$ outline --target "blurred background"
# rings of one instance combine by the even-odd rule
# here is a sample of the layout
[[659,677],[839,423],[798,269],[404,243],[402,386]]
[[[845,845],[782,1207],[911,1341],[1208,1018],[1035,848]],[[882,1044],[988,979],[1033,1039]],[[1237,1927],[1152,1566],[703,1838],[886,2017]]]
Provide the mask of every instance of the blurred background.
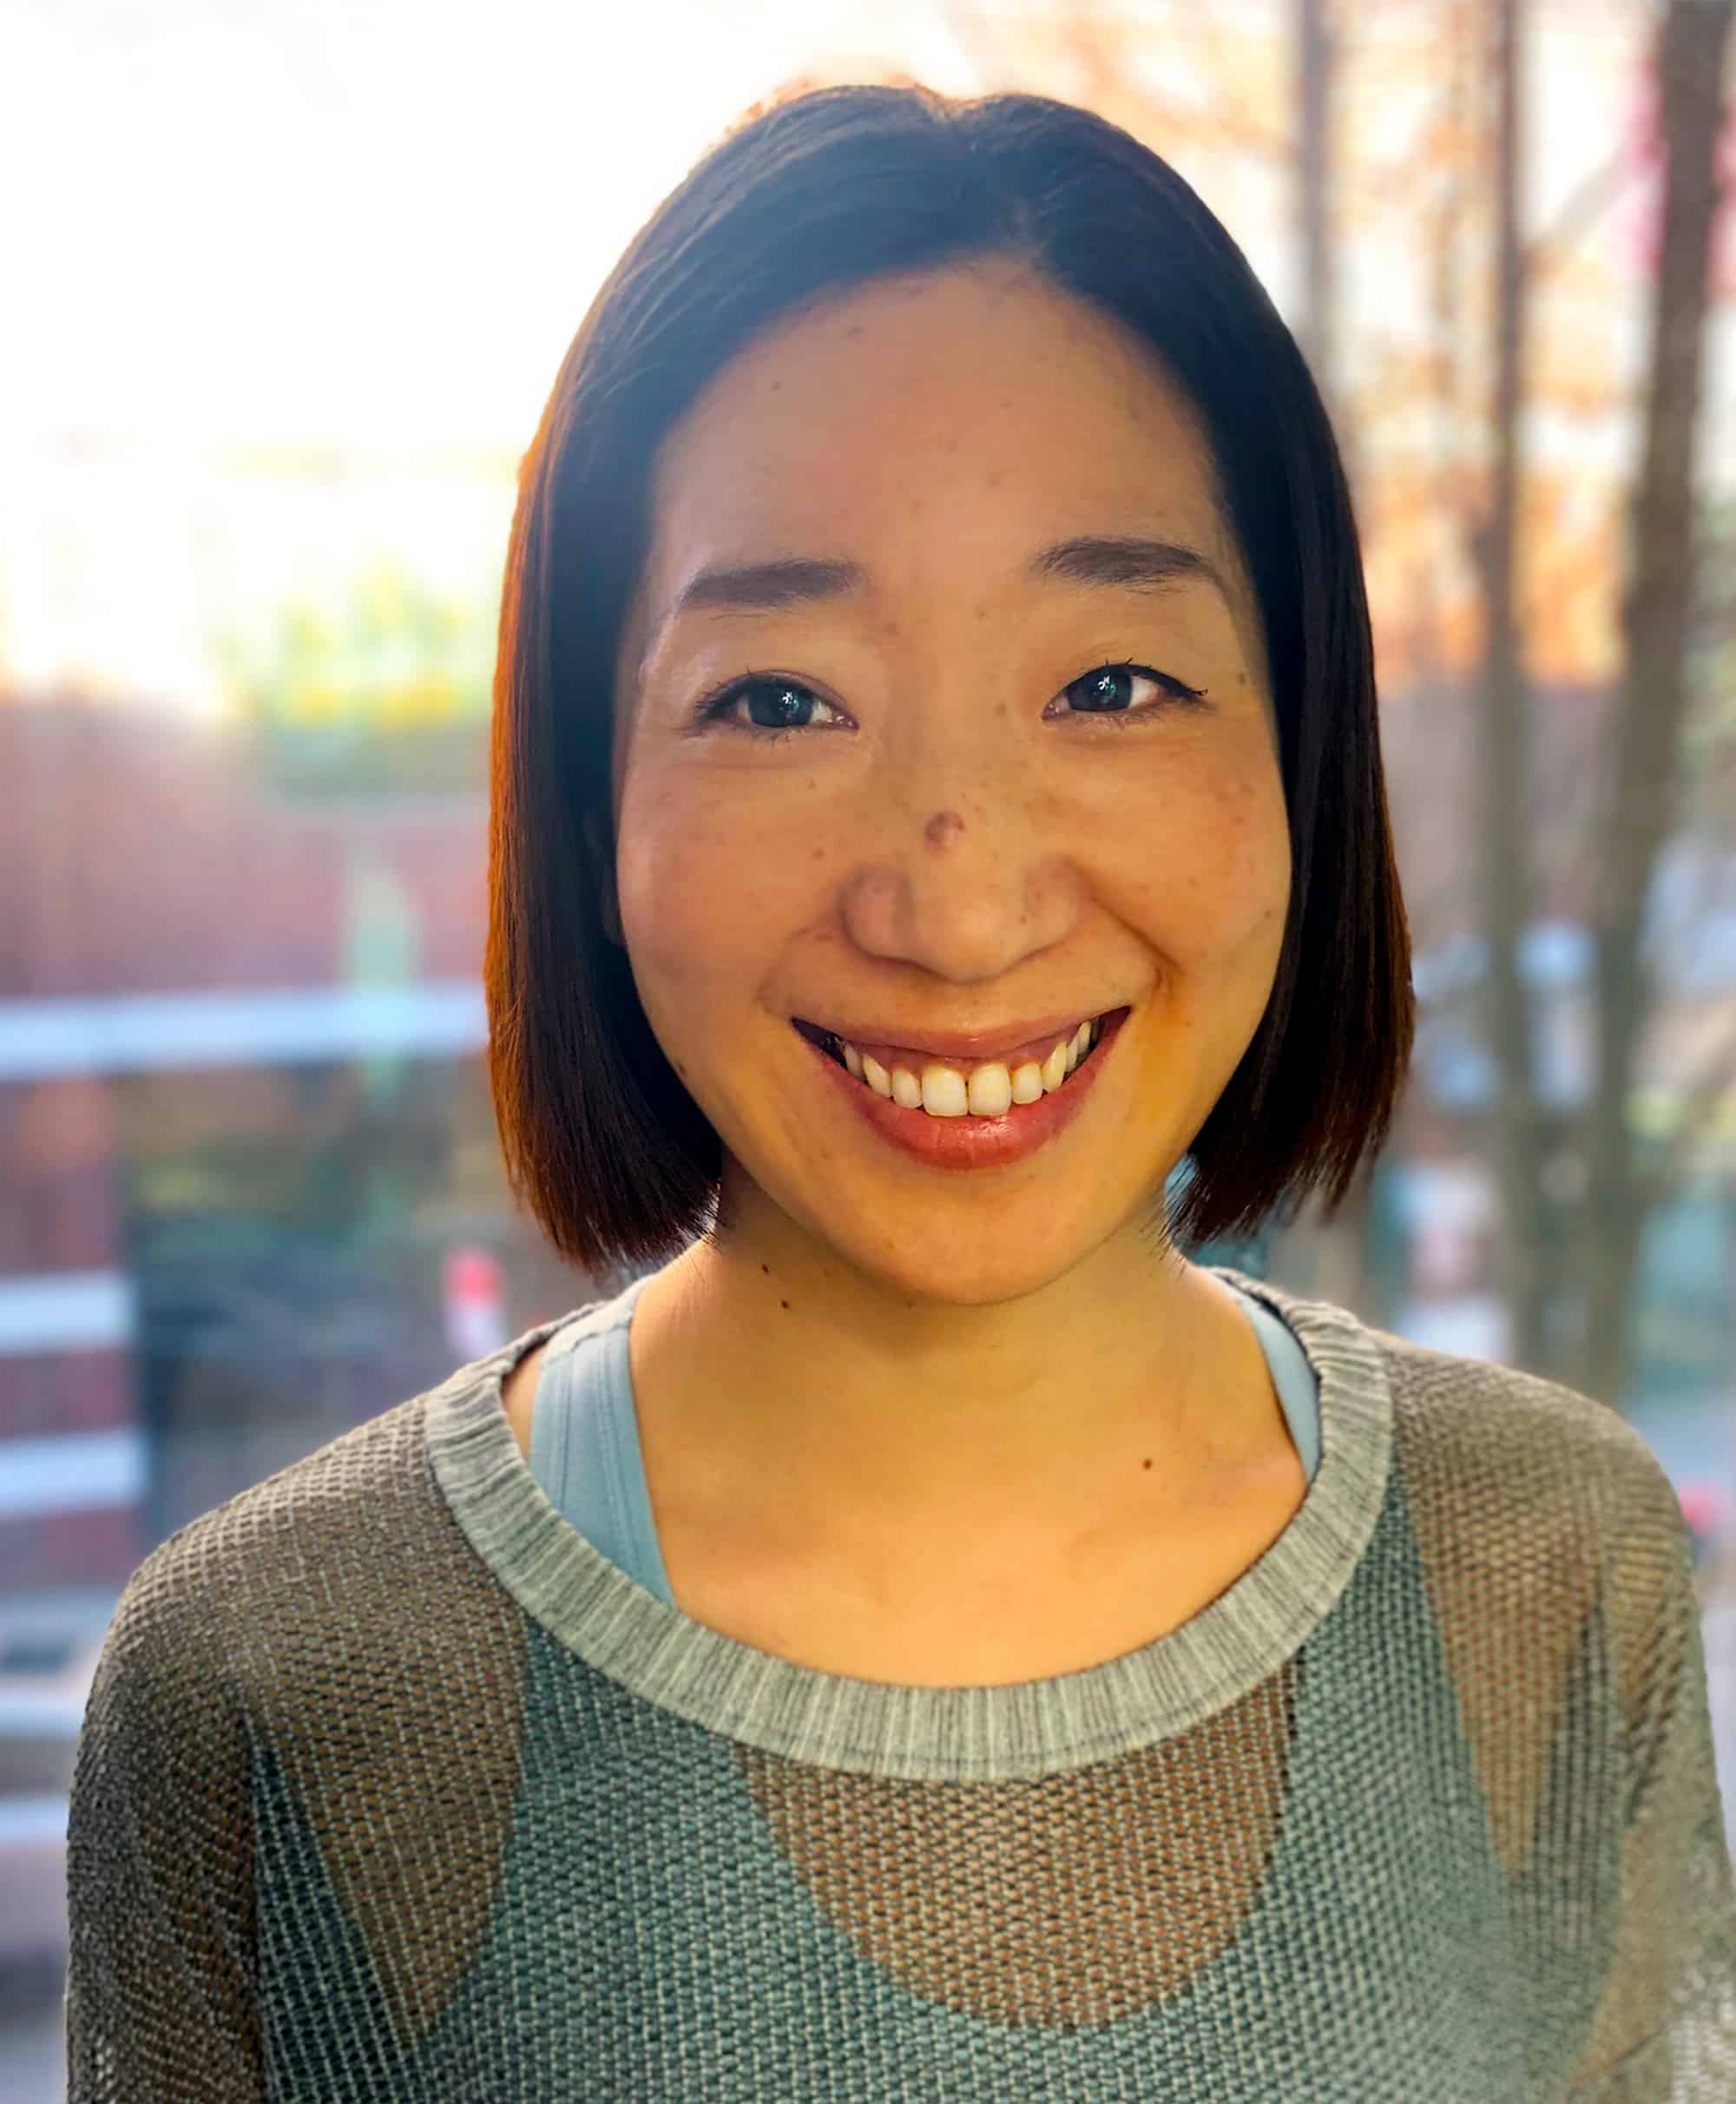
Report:
[[1379,1169],[1339,1219],[1279,1221],[1252,1243],[1195,1251],[1341,1303],[1401,1336],[1565,1380],[1631,1421],[1671,1475],[1694,1536],[1726,1807],[1736,1807],[1735,1609],[1736,1002],[1736,0],[1021,0],[497,5],[444,20],[398,0],[6,1],[0,11],[0,181],[11,199],[0,363],[0,2104],[61,2095],[66,1792],[91,1670],[119,1593],[141,1557],[181,1525],[532,1325],[626,1281],[575,1276],[513,1209],[483,1073],[487,726],[498,599],[516,473],[565,350],[608,268],[654,205],[745,108],[785,84],[914,77],[957,95],[1018,87],[1090,104],[1164,154],[1225,220],[1303,345],[1336,420],[1355,491],[1372,602],[1392,811],[1414,935],[1420,1024],[1412,1082]]

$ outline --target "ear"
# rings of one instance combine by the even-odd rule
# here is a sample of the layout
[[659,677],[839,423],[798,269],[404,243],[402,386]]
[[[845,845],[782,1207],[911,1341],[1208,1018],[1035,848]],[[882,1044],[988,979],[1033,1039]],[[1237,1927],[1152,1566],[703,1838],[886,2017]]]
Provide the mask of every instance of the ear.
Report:
[[607,937],[618,947],[626,948],[620,916],[613,852],[593,812],[583,813],[582,824],[594,883],[598,891],[601,915]]

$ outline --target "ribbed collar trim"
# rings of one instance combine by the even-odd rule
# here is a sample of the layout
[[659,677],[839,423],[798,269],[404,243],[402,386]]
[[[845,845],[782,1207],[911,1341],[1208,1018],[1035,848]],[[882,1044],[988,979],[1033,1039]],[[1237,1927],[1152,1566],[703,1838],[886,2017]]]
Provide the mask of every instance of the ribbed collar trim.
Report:
[[1029,1779],[1115,1757],[1185,1731],[1262,1684],[1299,1647],[1342,1595],[1375,1528],[1387,1486],[1392,1442],[1391,1404],[1384,1357],[1371,1331],[1349,1310],[1297,1296],[1226,1266],[1205,1267],[1266,1303],[1295,1332],[1319,1383],[1322,1456],[1304,1502],[1281,1535],[1230,1588],[1181,1627],[1125,1655],[1056,1678],[982,1687],[906,1686],[839,1676],[787,1661],[711,1628],[644,1590],[578,1534],[549,1500],[518,1448],[503,1405],[503,1377],[532,1348],[569,1324],[608,1325],[617,1300],[594,1302],[538,1325],[455,1374],[427,1396],[424,1432],[435,1477],[460,1528],[498,1581],[549,1636],[628,1690],[700,1727],[775,1754],[865,1774],[933,1780]]

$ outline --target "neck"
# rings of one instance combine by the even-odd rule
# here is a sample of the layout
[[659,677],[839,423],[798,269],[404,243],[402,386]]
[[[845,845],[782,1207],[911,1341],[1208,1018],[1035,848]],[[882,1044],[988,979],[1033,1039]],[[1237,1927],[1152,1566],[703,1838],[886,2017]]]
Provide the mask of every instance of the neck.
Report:
[[635,1309],[631,1355],[636,1394],[656,1411],[655,1443],[701,1471],[720,1509],[791,1516],[802,1530],[910,1554],[971,1535],[1063,1544],[1115,1515],[1180,1509],[1259,1436],[1240,1399],[1266,1383],[1258,1344],[1228,1291],[1170,1251],[1156,1252],[1135,1237],[1113,1238],[1073,1271],[1018,1299],[976,1306],[912,1297],[846,1264],[835,1252],[758,1220],[694,1245],[648,1285]]

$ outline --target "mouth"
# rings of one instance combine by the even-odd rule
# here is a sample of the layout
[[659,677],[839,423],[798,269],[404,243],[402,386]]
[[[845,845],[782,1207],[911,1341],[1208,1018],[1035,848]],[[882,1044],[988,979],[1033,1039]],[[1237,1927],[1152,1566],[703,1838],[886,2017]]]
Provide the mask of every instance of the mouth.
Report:
[[938,1118],[998,1118],[1016,1105],[1033,1104],[1060,1091],[1079,1068],[1092,1060],[1103,1039],[1117,1029],[1130,1009],[1124,1004],[1044,1034],[997,1057],[965,1060],[873,1042],[855,1042],[829,1027],[799,1016],[791,1018],[794,1029],[864,1088],[901,1108]]
[[1069,1026],[1062,1022],[1012,1055],[960,1064],[912,1048],[859,1045],[828,1026],[799,1017],[790,1020],[810,1045],[813,1075],[875,1154],[886,1147],[925,1171],[1006,1171],[1069,1143],[1062,1135],[1091,1124],[1086,1112],[1130,1008],[1124,1006]]

